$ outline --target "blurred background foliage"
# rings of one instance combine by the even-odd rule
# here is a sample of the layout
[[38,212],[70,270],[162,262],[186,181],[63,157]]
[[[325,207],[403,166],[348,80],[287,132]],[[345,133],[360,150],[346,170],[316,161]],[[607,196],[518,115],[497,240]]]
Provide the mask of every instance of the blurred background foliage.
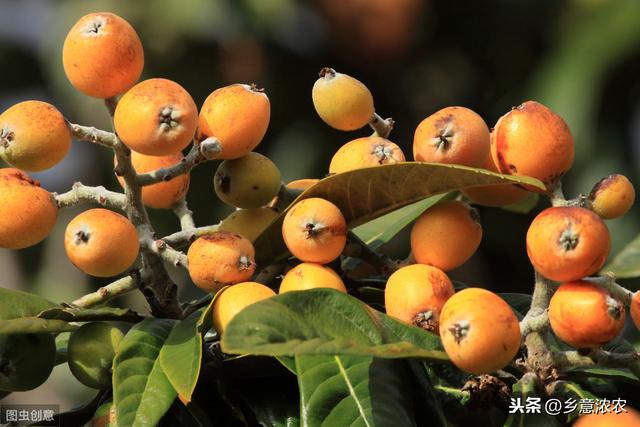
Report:
[[[348,133],[331,130],[316,115],[309,95],[320,68],[327,65],[363,80],[374,94],[376,109],[384,117],[393,117],[397,125],[390,138],[411,158],[414,127],[425,117],[445,106],[462,105],[476,110],[491,127],[504,112],[528,99],[540,100],[565,118],[575,136],[576,164],[564,181],[566,194],[588,193],[597,180],[610,173],[624,173],[637,184],[640,180],[640,2],[636,0],[497,0],[488,2],[433,0],[231,0],[82,1],[0,0],[0,111],[25,99],[41,99],[55,104],[73,122],[107,128],[110,123],[102,102],[76,93],[64,76],[60,54],[66,32],[79,17],[91,11],[112,11],[124,17],[137,29],[146,51],[144,78],[165,77],[183,84],[199,106],[213,89],[232,83],[253,83],[265,88],[272,104],[272,118],[266,138],[256,150],[274,159],[286,180],[325,176],[332,154],[346,141],[371,133],[369,129]],[[546,205],[542,201],[530,215],[519,215],[496,209],[480,208],[484,232],[482,247],[470,262],[451,274],[455,279],[501,291],[531,292],[532,272],[526,254],[524,238],[530,219]],[[63,211],[55,233],[44,243],[21,252],[0,250],[0,285],[37,292],[55,301],[70,300],[108,282],[85,277],[69,263],[63,251],[62,236],[67,222],[79,211]],[[48,190],[63,192],[76,180],[117,190],[110,152],[87,144],[75,144],[69,156],[58,166],[37,176]],[[210,181],[217,164],[211,162],[194,170],[188,201],[199,225],[217,222],[232,210],[217,200]],[[70,377],[66,364],[55,368],[53,380],[33,392],[11,394],[12,402],[59,402],[64,410],[87,398],[87,391]],[[640,231],[637,206],[627,217],[607,223],[612,231],[614,255]],[[170,233],[179,225],[171,212],[152,211],[152,218],[160,234]],[[405,232],[383,249],[396,257],[405,257],[409,249]],[[183,273],[174,272],[184,299],[198,295]],[[145,312],[144,302],[133,296],[126,303]],[[627,280],[629,287],[636,290],[639,283]]]

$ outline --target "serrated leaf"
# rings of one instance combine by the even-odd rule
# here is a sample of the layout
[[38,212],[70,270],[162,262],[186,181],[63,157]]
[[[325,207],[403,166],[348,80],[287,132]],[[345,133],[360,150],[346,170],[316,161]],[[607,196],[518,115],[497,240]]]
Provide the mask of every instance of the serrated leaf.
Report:
[[367,357],[343,355],[333,356],[296,356],[296,368],[300,392],[302,425],[306,427],[358,426],[416,426],[411,405],[410,381],[405,371],[403,362],[398,360],[389,360]]
[[18,318],[6,320],[0,320],[0,334],[14,334],[37,333],[55,333],[72,331],[77,329],[78,325],[71,324],[65,321],[59,320],[49,320],[36,317],[25,317],[21,318]]
[[207,308],[196,311],[185,319],[176,323],[161,349],[159,359],[165,374],[183,402],[190,402],[199,376],[202,356],[202,330],[205,319],[210,318],[211,303]]
[[429,208],[442,200],[449,198],[449,193],[427,198],[391,212],[359,226],[354,228],[353,232],[372,249],[375,249],[391,240],[394,236],[408,225]]
[[126,308],[105,307],[93,308],[83,308],[67,306],[61,306],[45,310],[38,314],[38,317],[44,319],[55,319],[70,322],[105,321],[116,321],[137,322],[141,321],[145,318],[133,310]]
[[117,410],[118,427],[136,426],[134,427],[155,426],[171,405],[177,394],[160,365],[159,356],[160,351],[175,324],[174,320],[149,318],[134,326],[124,337],[114,360],[113,384],[114,394],[114,400]]
[[[303,192],[295,201],[312,197],[319,197],[331,201],[340,208],[350,228],[356,227],[390,212],[432,196],[472,186],[512,183],[524,184],[543,189],[544,185],[538,180],[531,178],[497,174],[485,170],[456,165],[410,162],[359,169],[329,176]],[[256,239],[254,244],[256,251],[258,264],[265,265],[286,255],[287,251],[281,236],[282,221],[290,206]]]
[[375,310],[353,297],[332,289],[312,289],[312,290],[289,292],[266,299],[251,305],[235,316],[227,326],[221,342],[222,350],[228,353],[280,356],[346,354],[389,358],[420,357],[438,361],[448,361],[446,354],[441,349],[441,343],[437,336],[415,327],[408,326]]
[[56,307],[57,305],[37,295],[25,292],[4,288],[0,288],[0,319],[14,319],[35,316],[39,313],[50,308]]
[[620,251],[601,271],[614,273],[617,278],[631,278],[640,277],[640,235],[637,236]]

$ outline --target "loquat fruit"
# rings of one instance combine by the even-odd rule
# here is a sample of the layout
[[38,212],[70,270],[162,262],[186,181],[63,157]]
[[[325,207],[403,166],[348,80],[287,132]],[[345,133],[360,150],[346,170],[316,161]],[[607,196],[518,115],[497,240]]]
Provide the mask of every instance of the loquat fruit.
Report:
[[225,231],[219,231],[198,238],[192,243],[187,252],[188,264],[188,270],[191,278],[198,287],[207,292],[215,291],[226,285],[246,281],[253,275],[256,265],[254,260],[255,252],[253,245],[249,240],[239,234]]
[[69,338],[67,352],[70,371],[78,381],[88,387],[96,389],[106,389],[111,387],[113,358],[123,337],[121,330],[104,322],[91,322],[83,325],[78,329],[72,332]]
[[555,186],[560,178],[571,168],[574,157],[574,146],[572,134],[563,119],[544,105],[534,101],[527,101],[512,110],[500,118],[496,124],[494,130],[495,136],[492,140],[491,151],[494,161],[501,173],[514,175],[529,176],[539,179],[544,183],[549,191]]
[[229,287],[223,290],[215,299],[213,309],[213,324],[216,331],[222,336],[226,327],[235,315],[248,306],[275,295],[274,291],[265,285],[255,282],[242,282]]
[[458,201],[445,201],[430,208],[418,217],[411,230],[410,240],[412,253],[418,263],[431,265],[445,271],[454,269],[465,263],[476,251],[482,239],[482,229],[477,211],[464,202]]
[[265,206],[260,208],[240,209],[233,212],[223,220],[218,228],[219,231],[226,231],[240,234],[252,242],[256,240],[269,225],[278,217],[278,213],[272,209]]
[[338,207],[329,201],[321,198],[309,198],[297,202],[286,214],[282,226],[283,239],[290,252],[301,261],[327,264],[340,256],[346,244],[347,225],[344,216]]
[[490,291],[480,288],[467,288],[458,292],[445,302],[440,315],[439,331],[445,351],[451,360],[458,368],[475,375],[485,374],[502,369],[515,357],[520,346],[521,336],[518,319],[508,304],[497,295]]
[[552,297],[549,306],[549,317],[551,328],[556,336],[569,345],[578,349],[597,348],[612,340],[621,332],[625,322],[625,306],[612,297],[607,291],[596,285],[583,281],[575,281],[561,284]]
[[35,245],[47,237],[55,225],[58,211],[56,203],[52,195],[41,187],[39,181],[31,179],[26,173],[14,168],[0,169],[0,247],[11,249],[20,249]]
[[55,365],[56,353],[56,347],[54,338],[52,334],[0,334],[0,391],[10,392],[31,390],[43,384],[49,377]]
[[[479,186],[462,189],[461,192],[469,199],[473,202],[484,206],[495,207],[506,206],[525,199],[530,193],[512,184],[505,184],[503,185],[495,185]],[[488,156],[482,168],[493,172],[500,173],[494,161],[492,156]],[[494,132],[491,136],[493,139]]]
[[312,98],[315,109],[322,120],[330,126],[338,130],[349,131],[361,128],[369,123],[374,117],[374,106],[372,94],[362,82],[348,75],[337,72],[330,68],[324,68],[319,72],[320,78],[313,84]]
[[617,413],[613,411],[598,413],[590,413],[580,416],[573,425],[573,427],[610,427],[614,426],[619,427],[640,427],[640,413],[626,405],[623,412]]
[[114,127],[122,141],[133,150],[142,154],[157,156],[176,154],[189,145],[195,135],[198,119],[198,113],[196,105],[191,96],[184,88],[177,83],[163,78],[153,78],[138,83],[126,92],[119,101],[114,114]]
[[68,257],[75,266],[87,274],[98,277],[108,277],[117,275],[129,269],[135,261],[139,252],[139,244],[137,232],[133,224],[125,217],[115,212],[100,207],[83,212],[74,218],[68,225],[65,232],[64,246]]
[[631,208],[635,200],[635,191],[633,185],[626,176],[618,174],[612,174],[599,181],[593,188],[589,197],[594,212],[604,219],[613,219],[618,218],[626,214]]
[[290,189],[305,190],[316,184],[321,180],[318,179],[298,179],[300,180],[295,180],[290,182],[286,184],[286,187]]
[[630,312],[631,316],[636,328],[640,329],[640,291],[636,291],[633,296],[630,306]]
[[[142,187],[141,193],[143,202],[146,206],[157,209],[169,209],[186,195],[188,191],[190,183],[190,175],[187,172],[168,181],[164,181]],[[160,156],[150,156],[132,151],[131,156],[132,165],[138,174],[142,174],[162,168],[167,168],[181,162],[184,157],[180,152],[168,155]],[[124,178],[117,176],[119,184],[124,187]]]
[[479,167],[483,165],[490,153],[490,137],[489,130],[484,120],[476,112],[464,107],[452,106],[440,110],[426,118],[417,126],[414,136],[413,151],[415,161],[466,165],[472,167]]
[[370,136],[353,140],[345,144],[336,152],[331,161],[329,169],[329,173],[334,174],[361,168],[370,167],[386,164],[394,164],[405,161],[405,157],[400,147],[387,139],[375,136]]
[[32,100],[21,102],[12,106],[0,115],[0,157],[12,166],[27,171],[41,171],[52,167],[60,162],[66,155],[70,149],[72,137],[66,121],[61,113],[54,106],[44,102]]
[[436,267],[422,264],[415,264],[400,268],[389,277],[385,289],[385,306],[387,314],[407,324],[414,325],[431,332],[438,333],[439,319],[442,308],[446,302],[455,292],[452,282],[444,272]]
[[294,267],[286,273],[281,282],[279,290],[280,294],[291,291],[296,291],[319,288],[331,288],[346,293],[346,288],[340,276],[333,270],[327,266],[315,263],[303,262]]
[[281,184],[281,177],[280,172],[276,165],[267,157],[255,152],[251,152],[246,155],[236,159],[223,161],[216,170],[213,181],[216,194],[225,203],[234,207],[247,208],[256,208],[268,204],[278,192]]
[[584,208],[572,206],[570,207],[550,207],[538,214],[529,227],[526,238],[527,253],[534,268],[546,278],[560,282],[567,282],[577,280],[595,273],[603,266],[610,250],[611,243],[610,234],[604,222],[593,212]]
[[144,63],[144,53],[142,44],[135,30],[126,20],[112,13],[103,12],[87,14],[78,20],[70,30],[65,39],[63,49],[63,66],[68,79],[75,88],[86,95],[98,98],[110,98],[122,93],[134,85],[141,75]]
[[262,140],[267,130],[270,119],[270,102],[264,91],[248,85],[240,84],[235,84],[215,90],[207,97],[202,106],[199,117],[199,140],[203,140],[209,137],[217,138],[221,146],[221,152],[218,156],[219,159],[227,160],[236,159],[246,155],[254,149]]

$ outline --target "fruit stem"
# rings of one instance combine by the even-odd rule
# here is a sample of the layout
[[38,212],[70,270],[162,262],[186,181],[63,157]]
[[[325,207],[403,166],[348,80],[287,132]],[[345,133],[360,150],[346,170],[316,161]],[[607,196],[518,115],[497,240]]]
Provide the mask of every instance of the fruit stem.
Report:
[[583,279],[583,280],[601,287],[609,292],[609,294],[626,306],[629,306],[634,294],[633,292],[620,285],[616,281],[615,276],[612,272],[608,272],[599,277],[588,277]]
[[373,250],[352,231],[348,231],[347,236],[347,244],[343,253],[346,256],[357,258],[370,265],[376,269],[381,274],[386,275],[390,274],[399,268],[399,263],[384,255],[379,254]]
[[371,136],[378,136],[384,138],[388,138],[393,128],[395,123],[392,118],[383,119],[381,116],[374,112],[374,115],[369,124],[370,127],[374,130],[374,134]]

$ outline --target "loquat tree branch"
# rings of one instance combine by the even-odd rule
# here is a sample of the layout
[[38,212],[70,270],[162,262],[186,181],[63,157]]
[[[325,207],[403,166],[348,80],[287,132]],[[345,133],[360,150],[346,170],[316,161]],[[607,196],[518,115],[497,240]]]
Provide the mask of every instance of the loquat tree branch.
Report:
[[137,184],[141,186],[151,185],[163,181],[168,181],[176,177],[190,172],[194,167],[203,162],[215,159],[220,152],[220,144],[218,140],[214,138],[208,138],[198,144],[195,140],[190,151],[179,163],[166,168],[162,168],[143,174],[137,175],[136,180]]
[[[141,275],[141,284],[140,288],[150,306],[152,314],[157,317],[178,319],[182,317],[182,311],[177,298],[177,286],[170,278],[164,266],[162,257],[155,247],[155,232],[151,224],[141,196],[141,187],[137,182],[137,174],[131,163],[131,152],[114,132],[115,140],[112,147],[116,155],[116,165],[114,172],[124,180],[124,192],[126,200],[126,207],[125,212],[138,231],[140,242],[140,255],[141,269],[145,274]],[[117,102],[115,98],[105,100],[112,121]]]
[[192,230],[196,228],[195,223],[193,217],[193,212],[189,209],[186,200],[184,198],[179,201],[173,206],[173,210],[180,222],[181,230]]
[[84,185],[79,182],[75,182],[70,191],[60,194],[53,194],[59,208],[63,208],[76,206],[84,204],[95,203],[105,207],[122,211],[126,211],[126,198],[124,194],[106,190],[104,186],[93,187]]
[[608,272],[599,277],[588,277],[583,279],[583,280],[601,287],[607,291],[616,299],[622,302],[624,305],[629,306],[632,300],[634,293],[620,285],[616,281],[615,276],[612,272]]
[[552,375],[555,370],[554,361],[551,355],[551,350],[548,341],[548,331],[549,327],[547,311],[553,291],[554,283],[540,274],[538,271],[535,271],[535,282],[531,305],[529,309],[521,323],[521,332],[524,338],[524,345],[527,351],[526,362],[529,371],[534,372],[541,378],[546,378]]
[[414,263],[413,259],[411,255],[404,261],[395,261],[385,255],[379,254],[373,250],[352,231],[348,231],[347,236],[347,243],[343,252],[345,256],[357,258],[375,268],[381,275],[388,275],[402,267]]
[[100,288],[96,291],[83,296],[73,301],[72,305],[83,308],[88,308],[103,304],[112,299],[138,289],[140,285],[140,277],[145,273],[135,270],[129,275],[121,278],[115,281],[110,284]]
[[383,119],[381,116],[374,112],[374,116],[369,124],[374,131],[375,135],[379,136],[383,138],[388,138],[393,128],[395,123],[392,118]]
[[219,228],[219,223],[211,225],[182,230],[167,236],[163,237],[161,240],[171,247],[178,248],[183,247],[191,243],[199,237],[216,232]]
[[102,146],[116,150],[121,150],[121,143],[115,133],[102,130],[92,127],[84,126],[72,123],[68,123],[68,125],[74,138],[75,138],[79,141],[94,143]]
[[164,241],[160,239],[155,241],[154,244],[155,248],[154,253],[156,253],[165,261],[171,264],[176,267],[188,267],[188,260],[186,255],[182,252],[175,249],[170,246]]
[[626,368],[634,362],[640,360],[640,352],[630,352],[620,353],[607,351],[599,348],[590,350],[585,355],[578,351],[553,352],[552,355],[556,367],[561,369],[583,367],[595,366],[617,368]]

